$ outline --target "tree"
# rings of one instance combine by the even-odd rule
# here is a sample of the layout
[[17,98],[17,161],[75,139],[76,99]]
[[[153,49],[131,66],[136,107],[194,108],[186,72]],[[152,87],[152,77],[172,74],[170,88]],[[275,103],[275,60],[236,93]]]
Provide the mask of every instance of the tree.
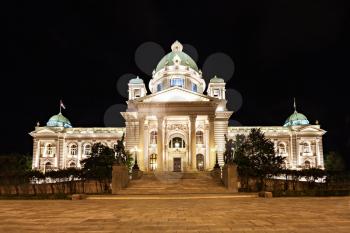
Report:
[[234,161],[237,163],[240,175],[248,176],[252,176],[256,177],[259,181],[259,185],[258,189],[265,189],[265,185],[266,179],[271,177],[280,173],[282,169],[282,165],[284,161],[283,157],[276,155],[273,143],[268,139],[265,136],[260,129],[253,128],[250,132],[247,138],[244,139],[241,135],[238,141],[237,139],[236,145],[237,147],[234,158],[235,157]]
[[328,153],[330,154],[326,154],[325,157],[325,167],[327,171],[344,171],[345,167],[345,163],[343,157],[339,154],[333,151],[332,151]]

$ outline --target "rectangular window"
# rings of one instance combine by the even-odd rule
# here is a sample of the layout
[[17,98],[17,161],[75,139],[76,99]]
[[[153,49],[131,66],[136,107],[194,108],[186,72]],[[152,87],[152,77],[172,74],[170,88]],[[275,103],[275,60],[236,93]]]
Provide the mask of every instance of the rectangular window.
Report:
[[214,89],[213,92],[213,96],[215,97],[219,97],[220,93],[219,89]]
[[157,87],[157,92],[161,91],[162,89],[162,84],[158,84]]
[[141,96],[141,90],[139,89],[135,89],[134,92],[134,97],[137,98]]
[[192,84],[192,90],[193,92],[197,92],[197,85],[193,83]]
[[184,79],[180,78],[175,78],[171,79],[170,87],[171,85],[171,87],[176,86],[183,87],[184,85]]

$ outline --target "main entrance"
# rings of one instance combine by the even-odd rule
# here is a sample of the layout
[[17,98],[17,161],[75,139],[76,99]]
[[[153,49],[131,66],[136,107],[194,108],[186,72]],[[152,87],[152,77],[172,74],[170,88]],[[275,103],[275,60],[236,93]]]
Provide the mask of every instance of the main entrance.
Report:
[[201,154],[197,154],[196,157],[196,166],[198,171],[204,171],[204,155]]
[[173,158],[173,171],[176,172],[181,172],[181,158]]

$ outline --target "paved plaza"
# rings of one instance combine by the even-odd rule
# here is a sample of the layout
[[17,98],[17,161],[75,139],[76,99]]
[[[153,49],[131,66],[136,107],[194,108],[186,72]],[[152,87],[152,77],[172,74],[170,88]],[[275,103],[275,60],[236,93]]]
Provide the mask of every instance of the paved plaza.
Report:
[[152,199],[87,200],[74,201],[64,200],[19,200],[0,201],[0,232],[120,232],[319,232],[350,232],[350,197],[320,198],[277,198],[269,199],[250,197],[224,198],[212,198]]

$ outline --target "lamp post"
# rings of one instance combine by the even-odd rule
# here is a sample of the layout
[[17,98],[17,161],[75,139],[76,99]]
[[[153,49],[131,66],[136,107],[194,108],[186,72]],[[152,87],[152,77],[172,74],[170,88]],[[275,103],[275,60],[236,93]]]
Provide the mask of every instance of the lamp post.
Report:
[[135,146],[133,150],[135,153],[134,158],[135,156],[135,162],[132,169],[135,170],[139,170],[139,167],[137,162],[137,158],[138,154],[137,153],[139,150],[137,146]]
[[212,151],[214,151],[216,156],[216,161],[214,167],[214,169],[220,169],[220,166],[218,162],[217,145],[216,144],[215,148],[212,148]]

